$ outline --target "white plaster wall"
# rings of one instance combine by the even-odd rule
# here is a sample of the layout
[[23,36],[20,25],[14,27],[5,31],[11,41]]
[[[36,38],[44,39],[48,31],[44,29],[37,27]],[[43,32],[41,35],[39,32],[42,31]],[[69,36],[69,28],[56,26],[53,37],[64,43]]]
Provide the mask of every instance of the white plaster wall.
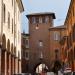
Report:
[[[1,9],[2,5],[2,0],[0,0],[0,36],[1,34],[1,18],[2,20],[1,16],[1,12],[2,8]],[[1,37],[0,39],[1,41]]]
[[[6,19],[5,19],[5,23],[3,23],[3,32],[5,34],[6,38],[7,41],[9,39],[10,40],[10,43],[13,43],[14,46],[16,46],[17,54],[16,55],[18,57],[18,51],[20,53],[20,58],[21,58],[21,24],[20,23],[21,20],[20,20],[20,15],[21,14],[19,10],[19,8],[16,1],[15,1],[16,3],[15,3],[15,6],[16,8],[15,8],[16,10],[15,10],[15,17],[14,17],[14,4],[12,8],[12,1],[11,0],[3,0],[4,3],[5,3],[6,6]],[[14,31],[12,35],[12,18],[13,18],[13,22],[15,18],[15,23],[14,23],[14,26],[16,25],[16,37],[14,38]],[[10,29],[8,29],[8,12],[10,12]],[[15,39],[15,43],[14,43],[14,39]],[[1,3],[1,2],[0,2]],[[13,28],[14,28],[14,27]],[[13,29],[14,30],[14,29]]]

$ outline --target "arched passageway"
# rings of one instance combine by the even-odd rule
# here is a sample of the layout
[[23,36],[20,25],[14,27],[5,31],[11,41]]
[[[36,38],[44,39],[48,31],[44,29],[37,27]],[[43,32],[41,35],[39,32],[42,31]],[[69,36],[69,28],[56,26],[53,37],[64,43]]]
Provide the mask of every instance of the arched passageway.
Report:
[[11,64],[10,57],[10,40],[8,38],[7,45],[7,75],[10,75],[10,71],[11,73],[10,68],[11,67],[10,64]]
[[34,69],[35,69],[35,73],[41,73],[39,74],[44,73],[45,73],[49,70],[47,65],[43,63],[40,63],[36,65]]
[[6,45],[6,38],[4,34],[3,33],[2,40],[2,45],[1,58],[1,74],[4,75],[5,75],[5,57]]
[[58,71],[62,68],[61,63],[61,62],[57,60],[55,61],[54,61],[53,65],[54,63],[54,65],[52,69],[53,72],[57,74],[58,74]]
[[14,70],[14,64],[13,53],[13,44],[11,44],[11,54],[12,52],[11,57],[11,74],[15,73],[13,72]]
[[14,73],[16,73],[16,47],[14,47],[14,56],[15,54],[14,63]]

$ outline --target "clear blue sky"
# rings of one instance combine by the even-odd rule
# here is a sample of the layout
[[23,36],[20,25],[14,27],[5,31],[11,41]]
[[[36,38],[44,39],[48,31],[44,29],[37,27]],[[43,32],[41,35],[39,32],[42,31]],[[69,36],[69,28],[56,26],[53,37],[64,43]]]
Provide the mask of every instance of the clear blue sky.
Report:
[[28,21],[26,17],[26,15],[32,13],[45,12],[54,12],[56,16],[56,19],[54,21],[54,26],[63,25],[65,20],[66,16],[69,6],[71,0],[22,0],[24,7],[25,10],[22,14],[22,23],[21,21],[22,25],[22,31],[26,31],[24,32],[28,33]]

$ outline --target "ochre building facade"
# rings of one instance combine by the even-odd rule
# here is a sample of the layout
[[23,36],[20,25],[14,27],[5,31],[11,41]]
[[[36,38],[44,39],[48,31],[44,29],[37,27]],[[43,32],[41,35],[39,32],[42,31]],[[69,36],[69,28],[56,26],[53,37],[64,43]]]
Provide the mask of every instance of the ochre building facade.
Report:
[[[58,71],[61,68],[61,65],[62,65],[62,50],[61,50],[60,40],[62,39],[62,35],[64,31],[66,30],[66,27],[64,25],[61,25],[61,26],[51,27],[49,28],[49,32],[50,32],[50,56],[51,56],[50,60],[52,64],[51,67],[52,69],[54,68],[57,67],[56,65],[58,65]],[[55,64],[56,62],[58,62],[58,64]],[[55,65],[54,64],[55,64]]]
[[63,52],[62,56],[63,54],[63,58],[62,61],[63,59],[65,66],[66,64],[68,68],[69,67],[73,70],[71,71],[75,71],[75,0],[71,0],[70,4],[66,18],[64,25],[66,26],[66,29],[64,33],[63,32],[63,37],[61,41],[61,47]]

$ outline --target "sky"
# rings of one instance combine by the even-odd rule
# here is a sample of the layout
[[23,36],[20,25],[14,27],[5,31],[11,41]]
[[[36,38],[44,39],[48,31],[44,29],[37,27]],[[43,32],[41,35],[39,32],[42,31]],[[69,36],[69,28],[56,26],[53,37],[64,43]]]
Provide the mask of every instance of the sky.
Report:
[[28,23],[28,19],[26,17],[27,14],[33,13],[46,12],[51,12],[55,13],[56,19],[54,21],[54,26],[56,26],[63,25],[66,17],[69,6],[71,0],[22,0],[24,6],[24,10],[25,10],[22,14],[21,18],[22,22],[21,20],[22,28],[22,32],[25,31],[23,32],[28,33],[29,28]]

